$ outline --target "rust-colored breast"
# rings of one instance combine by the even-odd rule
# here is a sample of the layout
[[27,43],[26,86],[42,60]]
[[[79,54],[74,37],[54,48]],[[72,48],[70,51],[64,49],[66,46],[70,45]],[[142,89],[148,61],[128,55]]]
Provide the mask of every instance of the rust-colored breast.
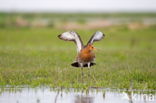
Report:
[[79,53],[78,57],[79,61],[84,62],[90,62],[94,60],[95,56],[96,55],[92,52],[83,52],[83,51]]

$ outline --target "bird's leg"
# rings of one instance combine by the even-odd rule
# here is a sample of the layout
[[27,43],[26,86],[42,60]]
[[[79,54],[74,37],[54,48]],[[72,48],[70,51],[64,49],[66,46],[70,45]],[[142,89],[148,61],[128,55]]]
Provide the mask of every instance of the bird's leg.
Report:
[[89,71],[88,77],[91,75],[90,70],[90,62],[87,63],[88,67],[88,73]]
[[[93,73],[93,75],[91,74],[91,71],[90,71],[90,65],[91,63],[90,62],[88,63],[88,71],[89,71],[89,73],[88,76],[90,76],[91,78],[93,78],[96,83],[96,79],[95,79],[94,73]],[[94,71],[93,71],[94,72]]]
[[93,78],[96,84],[97,82],[97,81],[95,77],[95,74],[94,69],[96,68],[93,68]]
[[84,76],[83,71],[83,63],[80,63],[81,71],[81,79],[83,83],[83,74]]
[[90,68],[90,62],[88,62],[88,68]]

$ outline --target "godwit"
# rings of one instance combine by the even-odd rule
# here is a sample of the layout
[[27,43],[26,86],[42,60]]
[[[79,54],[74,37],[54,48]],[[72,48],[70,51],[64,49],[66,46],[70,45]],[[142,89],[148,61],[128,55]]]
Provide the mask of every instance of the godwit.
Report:
[[82,67],[80,68],[86,67],[91,68],[89,67],[95,65],[94,61],[95,57],[95,53],[92,51],[96,49],[94,48],[93,44],[96,40],[97,41],[101,40],[105,36],[102,32],[98,31],[93,34],[87,44],[84,46],[80,36],[75,32],[73,31],[67,31],[69,32],[65,32],[57,36],[61,39],[67,41],[72,41],[76,43],[77,49],[77,54],[76,61],[74,63],[70,64],[75,67]]

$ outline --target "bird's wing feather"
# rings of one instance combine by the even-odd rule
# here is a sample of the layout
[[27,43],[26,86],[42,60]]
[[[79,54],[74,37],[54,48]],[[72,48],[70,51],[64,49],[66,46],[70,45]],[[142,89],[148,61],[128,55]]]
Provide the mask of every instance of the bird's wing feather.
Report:
[[80,51],[83,47],[83,43],[80,37],[76,32],[72,31],[67,31],[69,32],[65,32],[57,36],[61,39],[67,41],[74,41],[76,43],[77,47],[77,52],[81,52]]
[[93,44],[93,42],[98,41],[104,38],[104,36],[105,36],[102,32],[98,31],[94,33],[88,42],[87,45],[89,44]]

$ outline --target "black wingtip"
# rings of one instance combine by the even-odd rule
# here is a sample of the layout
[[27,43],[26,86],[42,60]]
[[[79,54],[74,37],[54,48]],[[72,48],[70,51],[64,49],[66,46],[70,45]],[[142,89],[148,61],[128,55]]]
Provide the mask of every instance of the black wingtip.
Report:
[[[75,62],[71,64],[73,67],[80,67],[79,63],[77,62]],[[93,66],[97,64],[92,62],[91,61],[90,66]],[[84,65],[82,66],[84,67],[88,67],[88,65],[86,64]]]
[[61,38],[61,34],[57,36],[60,40]]
[[105,37],[105,33],[101,32],[102,31],[98,31],[96,32],[100,32],[104,35],[102,36]]
[[103,32],[103,37],[104,39],[105,35]]

